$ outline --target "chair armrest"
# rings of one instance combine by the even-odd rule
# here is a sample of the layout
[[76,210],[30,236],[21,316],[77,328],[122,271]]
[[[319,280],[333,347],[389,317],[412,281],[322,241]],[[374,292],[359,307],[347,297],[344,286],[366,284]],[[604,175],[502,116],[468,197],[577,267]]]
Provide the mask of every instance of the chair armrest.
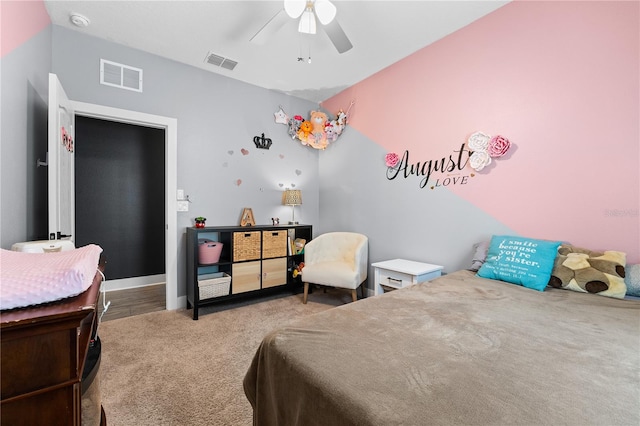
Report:
[[358,273],[360,277],[360,282],[362,282],[367,278],[368,272],[368,238],[364,238],[358,245],[355,250],[356,255],[354,264],[357,268]]

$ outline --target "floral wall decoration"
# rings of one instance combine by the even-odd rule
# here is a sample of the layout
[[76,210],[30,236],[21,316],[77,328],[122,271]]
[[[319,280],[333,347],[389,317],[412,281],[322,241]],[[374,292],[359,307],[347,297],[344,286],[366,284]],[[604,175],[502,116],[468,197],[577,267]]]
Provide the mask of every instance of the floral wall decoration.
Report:
[[310,111],[309,118],[305,118],[301,115],[296,114],[292,117],[287,116],[281,105],[278,111],[274,113],[276,123],[288,125],[288,133],[291,138],[299,140],[302,145],[317,149],[324,150],[333,142],[335,142],[345,129],[348,121],[348,114],[354,103],[353,101],[345,113],[341,108],[333,119],[321,111]]
[[472,134],[467,141],[467,146],[472,153],[469,160],[470,165],[474,170],[479,171],[491,164],[493,158],[498,158],[504,156],[511,146],[510,140],[500,135],[492,137],[479,131]]
[[385,160],[387,179],[392,180],[398,177],[407,178],[411,176],[421,177],[419,184],[420,188],[428,187],[432,189],[454,185],[464,185],[469,183],[470,179],[477,175],[472,172],[464,172],[468,165],[474,172],[480,172],[491,164],[493,160],[503,157],[511,148],[511,142],[506,137],[499,135],[493,137],[482,132],[478,131],[470,136],[466,142],[461,144],[460,148],[447,156],[441,158],[412,163],[409,158],[409,151],[407,150],[400,156],[394,152],[386,154]]

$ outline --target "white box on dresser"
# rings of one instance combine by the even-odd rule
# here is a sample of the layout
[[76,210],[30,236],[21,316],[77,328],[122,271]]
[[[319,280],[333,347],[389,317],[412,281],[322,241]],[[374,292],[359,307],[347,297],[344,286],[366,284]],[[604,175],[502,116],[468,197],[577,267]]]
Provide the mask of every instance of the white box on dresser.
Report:
[[428,281],[429,281],[442,275],[443,266],[414,261],[402,259],[394,259],[371,264],[374,268],[374,294],[379,295],[384,293],[385,289],[393,290]]

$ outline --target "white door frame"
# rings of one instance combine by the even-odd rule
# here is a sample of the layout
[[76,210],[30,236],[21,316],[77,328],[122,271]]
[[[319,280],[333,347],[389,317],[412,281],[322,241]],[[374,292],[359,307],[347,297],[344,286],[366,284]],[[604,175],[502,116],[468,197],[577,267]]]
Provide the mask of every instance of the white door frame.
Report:
[[177,206],[176,198],[177,180],[177,119],[99,105],[75,101],[71,101],[76,115],[156,128],[165,129],[165,215],[166,219],[165,242],[166,305],[166,310],[174,310],[179,308],[177,292]]

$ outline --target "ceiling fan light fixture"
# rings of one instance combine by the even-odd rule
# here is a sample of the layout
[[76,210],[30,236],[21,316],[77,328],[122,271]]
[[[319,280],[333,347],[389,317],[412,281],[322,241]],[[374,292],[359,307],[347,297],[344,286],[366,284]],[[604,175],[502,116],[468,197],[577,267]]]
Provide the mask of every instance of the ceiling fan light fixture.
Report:
[[335,17],[337,11],[335,5],[328,0],[316,0],[314,6],[315,12],[318,19],[322,25],[326,25],[330,23]]
[[307,7],[307,0],[284,0],[284,9],[288,16],[294,19],[299,17]]
[[299,32],[307,34],[316,34],[316,25],[315,16],[313,12],[309,7],[303,13],[300,19],[298,30]]

